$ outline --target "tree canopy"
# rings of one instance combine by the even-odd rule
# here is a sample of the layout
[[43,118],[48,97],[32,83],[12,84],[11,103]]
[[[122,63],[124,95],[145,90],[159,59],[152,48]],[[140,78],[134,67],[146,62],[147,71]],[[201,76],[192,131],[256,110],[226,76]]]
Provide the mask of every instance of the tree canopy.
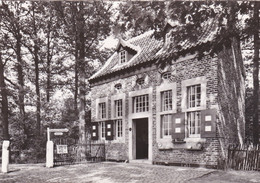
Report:
[[[51,2],[15,1],[2,1],[0,5],[0,35],[1,41],[0,46],[1,106],[1,122],[4,129],[4,138],[11,138],[17,149],[26,149],[33,148],[32,138],[41,138],[48,126],[64,125],[78,132],[75,128],[79,126],[83,131],[87,131],[86,123],[90,122],[89,115],[89,86],[87,80],[107,59],[113,50],[101,50],[102,45],[108,36],[126,39],[140,34],[152,29],[156,31],[156,36],[161,38],[164,33],[167,21],[172,21],[178,24],[177,32],[174,32],[176,41],[187,40],[194,42],[198,41],[199,36],[202,32],[206,22],[213,18],[217,23],[218,31],[214,41],[200,46],[197,50],[202,56],[205,52],[213,55],[221,49],[223,45],[233,44],[235,38],[239,46],[236,48],[242,50],[245,45],[249,45],[251,52],[245,55],[247,70],[247,75],[254,72],[254,90],[253,95],[255,99],[252,105],[254,106],[253,119],[249,118],[254,127],[254,144],[258,143],[258,111],[259,69],[259,17],[259,2],[230,2],[216,1],[196,2],[188,1],[160,2],[150,1],[104,2],[100,1],[88,2],[84,1],[78,2],[74,1],[70,2],[56,1]],[[178,52],[178,54],[169,56],[175,59],[186,52]],[[86,135],[80,133],[78,137]],[[173,44],[167,48],[172,49]]]

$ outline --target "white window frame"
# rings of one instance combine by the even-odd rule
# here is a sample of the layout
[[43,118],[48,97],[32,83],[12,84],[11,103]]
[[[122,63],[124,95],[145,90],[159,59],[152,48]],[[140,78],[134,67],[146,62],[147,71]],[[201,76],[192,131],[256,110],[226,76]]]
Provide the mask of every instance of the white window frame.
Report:
[[173,107],[173,103],[172,92],[173,94],[172,90],[164,90],[166,91],[161,91],[161,111],[171,111]]
[[[187,139],[199,139],[201,136],[201,116],[201,111],[206,109],[206,96],[207,96],[206,92],[207,80],[205,76],[201,76],[203,77],[199,77],[186,80],[182,81],[182,102],[181,104],[182,108],[182,112],[185,112],[185,119],[186,121],[185,126],[186,132],[185,130],[185,135]],[[200,105],[194,105],[190,105],[190,98],[189,92],[190,94],[190,88],[198,86],[199,84],[200,86]],[[190,128],[192,120],[191,122],[189,115],[193,114],[198,112],[200,113],[200,117],[198,118],[197,119],[195,115],[195,118],[194,124],[196,133],[192,133]],[[194,99],[195,104],[196,104],[196,100],[197,96],[195,91],[195,101]]]
[[[177,89],[176,82],[163,82],[161,85],[156,87],[156,118],[157,124],[156,122],[157,134],[157,142],[162,143],[166,143],[171,144],[172,135],[165,136],[163,133],[163,123],[162,116],[165,115],[173,114],[177,112]],[[168,92],[166,91],[171,91],[171,95],[172,106],[171,110],[163,110],[163,102],[162,100],[163,96],[162,96],[164,92]]]
[[161,76],[163,80],[170,80],[172,76],[172,73],[170,72],[164,72]]
[[[201,135],[201,111],[190,111],[192,112],[187,112],[187,125],[188,125],[186,129],[188,129],[187,136],[191,138],[199,138]],[[192,120],[191,118],[192,116]]]
[[126,50],[120,50],[119,53],[119,59],[121,64],[128,62],[127,61],[127,54]]
[[137,85],[139,85],[140,86],[145,84],[145,78],[143,76],[142,78],[138,78],[136,81]]
[[114,124],[115,128],[114,132],[115,130],[115,136],[117,140],[120,139],[124,138],[123,137],[123,120],[122,119],[118,119],[114,121],[116,122]]
[[[189,108],[200,107],[201,103],[201,84],[195,84],[197,85],[192,85],[187,87],[187,107]],[[200,90],[198,93],[198,88],[200,88]]]
[[[96,101],[96,109],[95,107],[96,111],[95,109],[96,115],[95,115],[96,117],[97,118],[93,120],[99,121],[103,121],[108,119],[108,97],[104,97],[102,98],[97,98]],[[105,118],[101,118],[101,116],[99,106],[100,103],[105,103]]]
[[134,96],[133,99],[133,113],[137,113],[148,112],[149,110],[149,95],[147,94],[145,94],[143,95]]
[[[112,142],[112,143],[123,142],[124,142],[125,138],[125,124],[126,112],[125,114],[126,106],[126,94],[124,93],[118,93],[120,94],[112,95],[111,98],[111,118],[114,122],[114,130],[115,138]],[[118,112],[116,108],[117,108],[116,101],[122,101],[122,106],[121,104],[122,110],[122,114],[121,116],[117,115],[117,111]],[[122,136],[118,136],[118,121],[121,120],[122,122]]]
[[101,122],[99,122],[99,130],[100,136],[99,134],[100,140],[105,140],[105,122],[103,121]]
[[122,89],[122,84],[120,83],[118,83],[114,85],[114,88],[118,91]]
[[161,115],[161,119],[162,133],[161,131],[162,135],[162,138],[171,138],[172,128],[172,114],[163,114],[165,115]]
[[[181,85],[182,92],[181,90],[182,95],[181,102],[181,106],[182,112],[186,112],[200,110],[205,110],[206,108],[206,90],[207,80],[205,76],[201,76],[203,77],[198,77],[190,79],[185,80],[181,82],[182,87]],[[200,83],[201,89],[201,102],[200,106],[196,107],[189,107],[188,104],[188,87],[195,85],[199,85]]]
[[106,107],[106,103],[104,102],[102,102],[98,104],[98,107],[99,119],[106,119],[107,118],[106,113],[106,109],[107,111]]
[[123,115],[123,100],[121,99],[117,99],[119,100],[114,100],[115,106],[114,104],[115,108],[115,114],[114,114],[116,118],[118,117],[122,117]]

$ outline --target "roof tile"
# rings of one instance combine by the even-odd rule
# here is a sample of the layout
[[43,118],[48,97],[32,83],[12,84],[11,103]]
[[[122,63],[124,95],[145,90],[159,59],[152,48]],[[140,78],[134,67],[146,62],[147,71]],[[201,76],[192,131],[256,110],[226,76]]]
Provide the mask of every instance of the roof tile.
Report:
[[[155,39],[153,35],[155,31],[149,31],[145,33],[131,39],[127,41],[122,41],[122,44],[136,50],[137,54],[127,62],[119,65],[119,56],[116,51],[107,61],[100,70],[93,75],[90,79],[91,80],[101,77],[114,72],[123,70],[145,62],[148,62],[161,57],[166,57],[170,56],[169,49],[167,46],[163,46],[164,44],[162,39],[160,40]],[[179,52],[184,50],[188,50],[199,45],[212,41],[215,37],[218,30],[217,22],[216,19],[211,19],[213,20],[208,21],[202,34],[197,40],[196,42],[193,42],[186,40],[180,42],[175,45],[175,48],[172,48],[173,52]],[[177,46],[180,46],[180,49],[177,49]]]

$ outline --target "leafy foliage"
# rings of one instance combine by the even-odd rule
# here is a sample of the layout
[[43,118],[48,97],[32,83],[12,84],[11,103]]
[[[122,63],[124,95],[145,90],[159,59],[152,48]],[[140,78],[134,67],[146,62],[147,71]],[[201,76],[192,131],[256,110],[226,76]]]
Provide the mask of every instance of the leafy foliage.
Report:
[[[37,156],[37,152],[41,152],[45,149],[46,143],[46,127],[61,128],[65,127],[70,129],[69,136],[72,138],[79,138],[79,111],[77,110],[78,100],[79,80],[77,79],[80,70],[84,70],[84,80],[92,74],[99,64],[104,63],[111,51],[109,50],[100,51],[101,43],[110,34],[111,22],[111,4],[99,2],[12,2],[6,2],[0,3],[0,11],[1,17],[0,24],[1,52],[4,65],[5,82],[7,86],[8,108],[9,130],[12,150],[35,152],[31,154]],[[79,61],[80,51],[80,42],[81,38],[78,33],[83,31],[84,57]],[[89,103],[87,102],[83,109],[87,111],[86,115],[86,119],[90,118],[89,107]],[[85,94],[89,93],[89,87],[86,83]],[[80,13],[84,17],[83,22],[79,22]],[[76,99],[73,103],[72,97]],[[0,119],[2,124],[3,118]],[[1,112],[0,116],[4,116]]]

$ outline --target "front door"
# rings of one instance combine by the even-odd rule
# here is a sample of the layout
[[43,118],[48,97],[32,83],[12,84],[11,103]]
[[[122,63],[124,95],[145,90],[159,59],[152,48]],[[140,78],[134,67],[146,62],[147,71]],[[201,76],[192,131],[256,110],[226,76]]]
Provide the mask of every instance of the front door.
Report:
[[146,118],[142,118],[144,119],[137,119],[136,122],[136,159],[148,159],[148,119]]

